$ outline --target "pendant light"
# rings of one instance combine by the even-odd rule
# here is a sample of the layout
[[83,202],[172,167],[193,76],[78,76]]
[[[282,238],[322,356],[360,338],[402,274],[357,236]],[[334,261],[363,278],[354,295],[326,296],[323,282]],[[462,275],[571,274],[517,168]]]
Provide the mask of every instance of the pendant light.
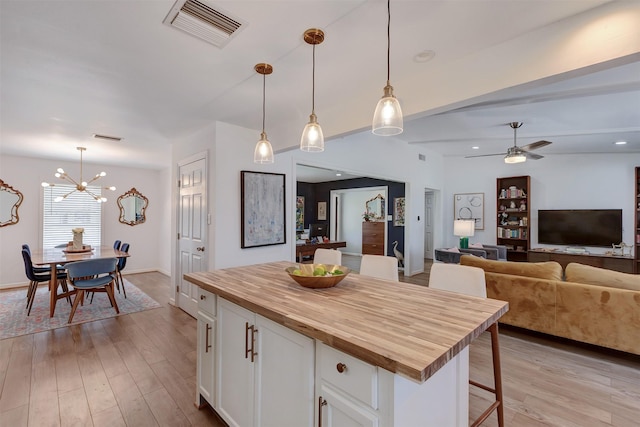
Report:
[[313,45],[313,63],[312,86],[312,110],[309,123],[305,127],[301,137],[300,148],[302,151],[313,152],[320,152],[324,151],[324,139],[321,127],[317,120],[314,109],[315,101],[315,46],[323,42],[324,38],[324,32],[319,29],[309,29],[304,32],[303,37],[306,43]]
[[384,136],[390,136],[399,134],[403,132],[403,118],[400,104],[393,93],[393,88],[390,84],[390,0],[387,3],[388,14],[387,33],[387,83],[384,89],[384,95],[378,102],[375,111],[372,123],[372,132],[377,135]]
[[[76,187],[63,196],[56,197],[53,202],[59,202],[63,200],[71,194],[77,191],[86,193],[99,203],[103,203],[107,201],[107,197],[98,196],[88,188],[89,185],[102,177],[106,176],[106,172],[101,172],[97,174],[88,182],[83,179],[83,153],[87,149],[84,147],[76,147],[79,152],[80,150],[80,175],[79,182],[70,177],[62,168],[58,168],[55,177],[67,181]],[[41,182],[42,187],[53,187],[55,184],[47,182]],[[102,187],[107,190],[115,191],[117,187],[111,186],[109,187]]]
[[265,164],[274,163],[274,156],[272,147],[267,138],[265,130],[265,97],[266,75],[273,73],[273,68],[270,64],[260,63],[254,66],[255,71],[263,76],[263,92],[262,115],[262,130],[260,139],[256,145],[254,153],[254,163]]

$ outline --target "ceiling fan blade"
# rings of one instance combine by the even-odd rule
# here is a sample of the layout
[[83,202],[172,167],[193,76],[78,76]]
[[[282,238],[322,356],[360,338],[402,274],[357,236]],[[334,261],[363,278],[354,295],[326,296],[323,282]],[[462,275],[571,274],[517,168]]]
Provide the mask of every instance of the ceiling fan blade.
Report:
[[527,151],[531,151],[551,144],[552,142],[544,140],[539,140],[541,141],[534,142],[530,144],[520,147],[522,150]]
[[543,158],[544,156],[526,151],[522,150],[523,154],[529,159],[536,160]]
[[496,156],[504,156],[508,153],[497,153],[495,154],[487,154],[479,155],[469,156],[465,156],[465,158],[474,158],[479,157]]

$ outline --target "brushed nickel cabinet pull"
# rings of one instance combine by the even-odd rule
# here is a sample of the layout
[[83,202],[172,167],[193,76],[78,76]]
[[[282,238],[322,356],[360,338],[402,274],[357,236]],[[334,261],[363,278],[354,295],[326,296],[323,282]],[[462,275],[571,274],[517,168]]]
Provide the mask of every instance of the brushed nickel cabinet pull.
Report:
[[347,366],[343,363],[342,364],[341,362],[336,365],[336,368],[339,373],[343,373],[347,370]]
[[255,358],[258,354],[255,350],[256,335],[258,331],[258,329],[253,325],[249,328],[252,330],[251,337],[251,362],[254,362]]
[[319,395],[318,406],[318,427],[322,427],[322,407],[327,405],[327,401],[320,396]]
[[247,359],[249,354],[248,337],[249,330],[249,326],[248,322],[246,322],[245,333],[245,359]]
[[208,352],[211,347],[211,345],[209,341],[209,334],[212,329],[212,328],[207,322],[206,326],[205,341],[205,353],[209,353]]

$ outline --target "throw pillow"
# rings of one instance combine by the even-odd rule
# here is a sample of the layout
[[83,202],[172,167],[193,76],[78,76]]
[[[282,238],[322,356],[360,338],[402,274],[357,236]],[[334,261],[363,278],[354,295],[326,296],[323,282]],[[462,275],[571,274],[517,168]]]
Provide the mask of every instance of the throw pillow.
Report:
[[480,243],[471,243],[467,246],[469,246],[469,248],[474,248],[483,249],[483,245]]
[[459,249],[456,247],[452,247],[454,248],[444,249],[444,251],[449,252],[460,253]]
[[569,263],[565,269],[566,281],[571,282],[588,284],[629,290],[640,291],[640,275],[619,272],[577,263]]

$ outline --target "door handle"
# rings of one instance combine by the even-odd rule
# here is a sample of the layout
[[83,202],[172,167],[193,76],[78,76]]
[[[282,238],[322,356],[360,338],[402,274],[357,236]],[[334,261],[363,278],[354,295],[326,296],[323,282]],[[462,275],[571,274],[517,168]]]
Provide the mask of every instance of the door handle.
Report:
[[203,246],[201,247],[197,247],[196,250],[199,251],[203,252],[205,251],[205,247]]

